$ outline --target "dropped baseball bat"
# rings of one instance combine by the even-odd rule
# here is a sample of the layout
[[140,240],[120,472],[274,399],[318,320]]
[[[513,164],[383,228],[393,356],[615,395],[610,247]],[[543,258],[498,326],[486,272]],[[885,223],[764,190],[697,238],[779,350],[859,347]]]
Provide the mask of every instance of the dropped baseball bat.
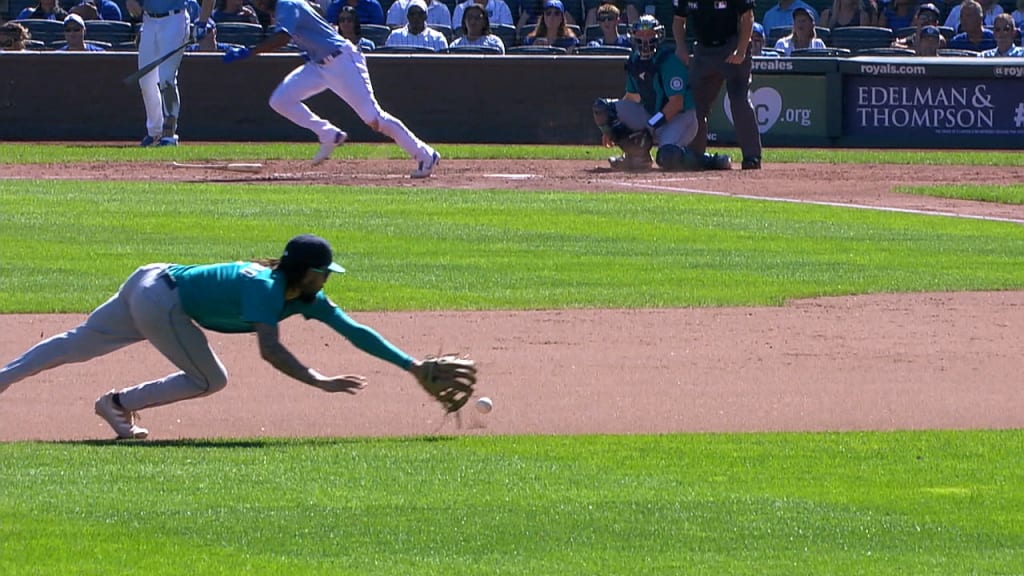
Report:
[[137,82],[139,79],[152,71],[164,62],[182,50],[184,50],[191,42],[190,40],[186,40],[182,45],[162,56],[144,66],[123,79],[123,83],[127,85]]
[[201,169],[210,170],[217,170],[252,173],[257,173],[262,171],[264,167],[262,163],[188,163],[172,162],[172,166],[176,168]]

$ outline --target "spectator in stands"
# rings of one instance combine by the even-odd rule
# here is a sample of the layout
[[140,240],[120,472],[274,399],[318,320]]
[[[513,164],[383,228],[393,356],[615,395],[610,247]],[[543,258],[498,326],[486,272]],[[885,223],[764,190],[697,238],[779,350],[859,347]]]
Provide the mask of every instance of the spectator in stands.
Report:
[[882,12],[878,20],[878,27],[889,28],[894,31],[903,28],[908,27],[913,25],[913,20],[919,4],[919,0],[893,0]]
[[807,9],[798,7],[792,13],[793,23],[792,30],[790,34],[778,40],[774,48],[785,56],[791,56],[793,51],[797,49],[826,49],[825,43],[816,35],[815,22],[811,13]]
[[87,18],[81,14],[85,20],[96,19],[119,21],[123,20],[123,14],[118,4],[110,0],[83,0],[80,4],[90,4],[94,6],[96,10],[97,16],[92,18]]
[[973,0],[965,0],[960,7],[960,27],[962,31],[951,39],[948,44],[951,49],[971,50],[979,52],[997,47],[995,38],[991,30],[983,28],[983,10],[981,5]]
[[479,4],[473,3],[462,11],[461,27],[464,31],[463,35],[452,42],[451,47],[464,46],[479,46],[492,47],[504,54],[505,48],[503,41],[497,36],[491,33],[490,22],[486,9]]
[[[625,24],[629,24],[636,21],[644,12],[648,0],[584,0],[584,5],[586,9],[584,21],[585,23],[584,28],[600,24],[598,20],[600,8],[607,5],[613,6],[617,9],[621,23]],[[616,3],[618,2],[624,2],[624,8]]]
[[1016,33],[1016,28],[1012,15],[1004,13],[997,16],[992,29],[997,44],[996,48],[983,51],[978,56],[983,57],[1024,57],[1024,48],[1013,45]]
[[[325,20],[332,23],[337,21],[342,6],[347,5],[352,6],[358,14],[361,23],[380,25],[384,25],[385,21],[383,9],[378,0],[332,0],[328,6],[325,13]],[[395,4],[399,4],[396,0]]]
[[488,22],[494,25],[505,25],[512,26],[514,23],[511,11],[508,5],[504,0],[467,0],[455,6],[452,16],[452,26],[454,27],[459,24],[464,26],[463,14],[466,9],[474,5],[480,6],[486,11]]
[[16,22],[11,21],[0,26],[0,51],[10,52],[25,51],[27,42],[32,38],[29,32],[23,25]]
[[211,19],[217,23],[246,23],[259,24],[259,18],[255,11],[251,6],[244,3],[243,0],[217,0],[215,7],[211,15]]
[[448,47],[447,38],[440,32],[426,26],[427,6],[424,0],[410,0],[406,13],[407,25],[392,31],[386,41],[386,46],[423,46],[438,52],[446,51]]
[[[997,3],[996,0],[978,0],[983,13],[983,26],[990,27],[994,25],[995,19],[998,15],[1004,13],[1002,6]],[[960,15],[964,4],[962,3],[952,8],[945,22],[945,26],[954,29],[959,33],[965,31],[960,27]]]
[[[521,30],[526,27],[535,27],[537,23],[543,20],[543,16],[546,8],[546,0],[524,0],[520,7],[520,13],[516,24],[517,30]],[[563,9],[564,17],[567,25],[575,25],[575,20],[571,13],[565,13]]]
[[[436,0],[424,0],[427,7],[426,25],[438,25],[452,27],[453,23],[450,10],[444,3]],[[393,28],[403,26],[408,23],[407,14],[410,0],[395,0],[388,10],[386,24]]]
[[813,20],[817,21],[818,15],[814,8],[801,0],[779,0],[779,3],[774,6],[766,12],[762,22],[765,31],[770,34],[773,28],[778,27],[792,26],[794,11],[798,8],[802,8],[813,16]]
[[40,0],[37,5],[24,8],[18,15],[16,19],[42,19],[62,21],[69,14],[58,4],[57,0]]
[[824,10],[821,15],[822,25],[830,29],[858,26],[876,26],[878,22],[878,8],[874,0],[833,0],[832,8]]
[[1024,0],[1017,0],[1016,5],[1016,10],[1012,13],[1012,17],[1015,23],[1015,26],[1019,29],[1024,29]]
[[69,14],[75,14],[81,17],[82,19],[87,21],[92,20],[97,20],[101,19],[97,8],[94,4],[83,2],[73,6],[69,11]]
[[362,37],[361,23],[358,12],[352,6],[346,5],[341,7],[336,24],[339,34],[353,44],[362,52],[370,52],[376,49],[375,43],[367,38]]
[[938,51],[942,37],[941,33],[937,26],[924,26],[919,32],[914,46],[914,50],[917,56],[938,56]]
[[[915,32],[908,36],[896,39],[891,45],[896,48],[902,48],[916,50],[920,33],[923,28],[928,26],[935,27],[939,27],[940,13],[938,8],[935,4],[929,3],[920,5],[914,20]],[[945,38],[940,35],[939,42],[939,48],[944,48],[946,44]]]
[[766,38],[763,26],[757,22],[753,23],[750,43],[752,56],[771,57],[779,57],[779,53],[773,50],[764,51],[764,46]]
[[632,49],[632,44],[628,36],[619,33],[618,28],[620,20],[620,11],[613,3],[603,3],[597,10],[597,15],[596,19],[601,31],[601,38],[587,43],[591,46],[618,46]]
[[561,0],[546,0],[544,4],[544,11],[543,16],[537,23],[533,31],[528,34],[523,43],[527,45],[542,46],[552,46],[566,49],[567,52],[573,52],[580,43],[579,39],[571,29],[567,28],[564,5]]
[[63,22],[65,42],[64,46],[61,47],[57,50],[64,51],[78,51],[99,52],[106,51],[101,47],[84,41],[86,28],[84,20],[77,14],[69,14]]
[[212,25],[207,28],[207,32],[198,42],[190,44],[185,50],[187,52],[225,52],[235,45],[227,43],[222,43],[217,41],[217,33],[215,20],[213,20]]

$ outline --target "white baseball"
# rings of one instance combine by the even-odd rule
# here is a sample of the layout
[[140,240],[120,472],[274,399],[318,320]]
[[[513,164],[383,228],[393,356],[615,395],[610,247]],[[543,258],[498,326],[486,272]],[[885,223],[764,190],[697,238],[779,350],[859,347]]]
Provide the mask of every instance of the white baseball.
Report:
[[475,406],[478,412],[482,414],[486,414],[492,411],[493,407],[493,403],[489,397],[481,397],[476,401]]

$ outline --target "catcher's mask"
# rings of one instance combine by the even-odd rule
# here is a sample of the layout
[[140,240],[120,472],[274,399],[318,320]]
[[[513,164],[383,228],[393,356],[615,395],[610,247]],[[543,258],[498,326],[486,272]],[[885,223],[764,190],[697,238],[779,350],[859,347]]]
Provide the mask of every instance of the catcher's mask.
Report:
[[659,42],[664,36],[664,28],[654,16],[645,14],[638,19],[632,24],[631,33],[631,40],[634,50],[637,51],[641,60],[647,60],[652,59],[657,50]]

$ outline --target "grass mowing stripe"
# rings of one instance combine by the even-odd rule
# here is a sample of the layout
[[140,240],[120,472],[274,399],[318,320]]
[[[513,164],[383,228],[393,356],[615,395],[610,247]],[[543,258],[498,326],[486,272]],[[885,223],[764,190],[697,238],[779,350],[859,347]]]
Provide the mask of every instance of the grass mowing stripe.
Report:
[[963,184],[955,185],[925,186],[897,186],[894,191],[902,193],[949,198],[1020,205],[1024,203],[1024,184],[994,185]]
[[[0,483],[7,487],[0,495],[0,566],[6,574],[61,574],[82,550],[81,539],[96,540],[96,553],[77,558],[83,574],[119,558],[138,559],[118,566],[119,573],[159,575],[202,569],[204,574],[227,574],[243,563],[251,573],[456,574],[935,574],[966,573],[1009,574],[1024,561],[1024,495],[1017,488],[1023,479],[1018,453],[1024,431],[617,436],[212,441],[113,445],[16,443],[0,445]],[[7,562],[19,548],[36,566]]]
[[[0,164],[24,164],[62,162],[225,161],[309,160],[315,154],[318,144],[311,142],[293,143],[224,143],[208,144],[196,143],[174,148],[153,148],[141,149],[134,143],[119,145],[11,143],[0,143]],[[905,150],[772,148],[765,152],[765,163],[889,164],[916,165],[1024,166],[1024,157],[1017,151]],[[594,145],[564,146],[538,145],[495,145],[443,144],[436,147],[446,159],[542,159],[593,160],[603,164],[610,152],[594,143]],[[408,156],[394,144],[347,143],[331,156],[336,159],[402,159]],[[716,151],[730,154],[734,159],[742,156],[737,148],[720,148]]]
[[634,193],[594,194],[259,185],[178,184],[138,182],[0,181],[0,311],[87,311],[107,297],[138,264],[163,261],[194,263],[276,256],[289,236],[311,230],[330,238],[349,272],[326,289],[353,310],[702,306],[776,304],[795,297],[897,291],[1017,289],[1024,283],[1024,228],[1011,224],[712,197]]

